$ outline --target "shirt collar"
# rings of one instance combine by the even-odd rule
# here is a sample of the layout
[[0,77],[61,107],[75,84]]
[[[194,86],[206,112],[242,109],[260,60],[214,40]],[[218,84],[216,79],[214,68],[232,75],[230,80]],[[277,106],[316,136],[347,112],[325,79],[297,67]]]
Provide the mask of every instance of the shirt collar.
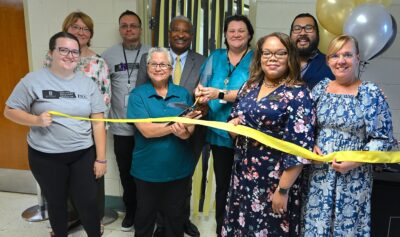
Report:
[[[188,53],[189,50],[188,50],[183,53],[179,55],[180,57],[181,62],[186,61],[186,60]],[[170,48],[170,50],[169,50],[172,57],[174,61],[174,65],[175,64],[176,58],[178,55]]]
[[[166,100],[171,99],[169,98],[175,97],[179,98],[180,96],[177,89],[179,87],[172,82],[171,77],[168,80],[168,88],[167,95],[165,99]],[[148,83],[150,84],[148,88],[147,89],[148,98],[154,97],[158,97],[161,98],[157,93],[154,87],[151,83],[150,80]]]

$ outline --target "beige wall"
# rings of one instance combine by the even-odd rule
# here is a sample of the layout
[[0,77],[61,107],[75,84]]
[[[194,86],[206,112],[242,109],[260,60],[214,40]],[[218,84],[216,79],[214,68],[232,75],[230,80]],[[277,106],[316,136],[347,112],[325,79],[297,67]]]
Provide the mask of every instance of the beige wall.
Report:
[[70,12],[79,10],[84,12],[90,16],[94,22],[94,33],[91,48],[98,53],[102,53],[107,48],[119,41],[118,26],[118,18],[121,13],[128,9],[137,12],[137,0],[39,0],[24,0],[24,4],[26,21],[28,42],[28,49],[30,52],[30,65],[32,71],[41,68],[43,58],[48,48],[48,41],[51,36],[61,30],[61,26],[64,19]]

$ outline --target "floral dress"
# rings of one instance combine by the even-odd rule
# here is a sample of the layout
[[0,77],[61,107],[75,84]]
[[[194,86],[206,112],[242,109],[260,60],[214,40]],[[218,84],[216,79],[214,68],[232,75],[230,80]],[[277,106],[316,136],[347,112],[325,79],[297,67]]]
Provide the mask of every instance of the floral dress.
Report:
[[[290,189],[288,203],[288,211],[282,215],[272,213],[272,197],[279,183],[280,178],[284,170],[301,164],[310,163],[307,160],[275,150],[247,137],[238,136],[235,142],[235,156],[223,227],[222,236],[238,237],[293,236],[299,236],[299,229],[301,202],[301,177],[298,178]],[[241,88],[231,114],[231,118],[242,116],[245,125],[263,132],[269,135],[294,143],[307,149],[311,150],[314,144],[314,129],[315,117],[312,100],[305,86],[288,86],[282,85],[265,97],[257,101],[257,97],[262,84],[255,83],[248,89]]]
[[76,69],[77,71],[81,71],[87,76],[91,78],[97,85],[100,91],[103,96],[104,102],[107,108],[104,116],[107,117],[111,104],[111,85],[108,67],[105,61],[101,56],[97,55],[86,57],[81,57]]
[[[317,113],[317,134],[316,143],[324,154],[345,150],[379,150],[383,151],[391,149],[394,139],[393,140],[391,117],[388,106],[381,91],[375,84],[368,82],[362,82],[358,89],[357,96],[327,93],[326,88],[331,80],[325,79],[318,84],[313,90],[313,97],[317,103],[316,107]],[[305,206],[305,220],[304,237],[317,236],[340,236],[347,237],[360,236],[364,237],[370,235],[370,226],[372,179],[371,165],[365,164],[344,174],[334,171],[330,164],[311,165],[310,174],[310,187]]]

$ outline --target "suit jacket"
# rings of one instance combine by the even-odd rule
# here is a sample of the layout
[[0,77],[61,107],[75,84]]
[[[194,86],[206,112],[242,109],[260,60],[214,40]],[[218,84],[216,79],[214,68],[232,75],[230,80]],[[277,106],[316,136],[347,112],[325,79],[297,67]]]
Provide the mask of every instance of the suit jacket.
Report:
[[[181,76],[180,85],[181,86],[187,89],[192,96],[195,88],[196,88],[199,82],[199,78],[201,66],[206,61],[206,57],[197,53],[192,50],[189,50],[188,53]],[[190,140],[194,154],[196,165],[200,155],[205,142],[206,127],[202,126],[196,126],[195,133],[191,136]],[[147,64],[146,62],[148,53],[147,53],[142,56],[137,77],[136,86],[137,87],[145,83],[150,79],[147,73]]]
[[[192,96],[194,91],[199,82],[200,69],[202,65],[207,58],[189,49],[186,61],[184,66],[181,77],[180,85],[187,89]],[[136,84],[136,86],[139,86],[150,80],[147,74],[147,67],[146,60],[148,55],[147,53],[142,56],[140,63]]]

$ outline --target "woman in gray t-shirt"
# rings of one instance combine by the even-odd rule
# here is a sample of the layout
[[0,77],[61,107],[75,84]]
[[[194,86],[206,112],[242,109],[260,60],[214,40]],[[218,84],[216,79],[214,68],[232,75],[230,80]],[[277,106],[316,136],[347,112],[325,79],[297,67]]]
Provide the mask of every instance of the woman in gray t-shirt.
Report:
[[56,236],[67,236],[67,197],[69,193],[76,204],[84,228],[89,236],[100,236],[100,221],[96,203],[97,193],[96,178],[102,177],[106,171],[106,159],[105,150],[106,144],[105,127],[103,122],[80,121],[62,117],[53,117],[48,111],[54,110],[80,117],[103,118],[103,114],[106,108],[101,95],[95,83],[87,78],[83,74],[74,72],[80,55],[80,48],[78,40],[71,34],[64,32],[60,32],[51,37],[49,44],[50,67],[39,70],[28,74],[19,82],[6,102],[4,113],[5,117],[16,123],[31,127],[28,136],[28,155],[30,167],[34,176],[39,184],[48,203],[48,210],[51,226]]

